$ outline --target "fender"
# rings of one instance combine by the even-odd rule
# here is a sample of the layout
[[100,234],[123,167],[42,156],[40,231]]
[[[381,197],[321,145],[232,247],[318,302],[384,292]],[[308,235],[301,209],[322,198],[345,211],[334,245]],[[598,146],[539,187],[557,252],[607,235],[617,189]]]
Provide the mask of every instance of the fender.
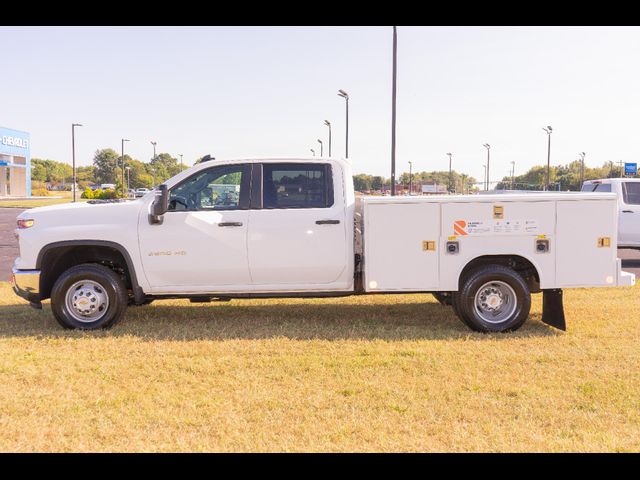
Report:
[[36,269],[40,270],[44,256],[51,249],[62,247],[87,246],[99,246],[108,247],[116,250],[121,253],[126,263],[136,304],[144,302],[145,294],[138,282],[136,272],[130,255],[126,248],[116,242],[101,240],[68,240],[51,243],[43,246],[38,254],[36,262]]

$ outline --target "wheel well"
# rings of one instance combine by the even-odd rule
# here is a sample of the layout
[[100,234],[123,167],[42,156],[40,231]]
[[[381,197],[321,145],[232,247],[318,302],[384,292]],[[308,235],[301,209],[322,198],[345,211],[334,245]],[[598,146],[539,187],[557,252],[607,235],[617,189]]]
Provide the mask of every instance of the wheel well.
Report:
[[49,298],[54,284],[62,273],[73,266],[86,263],[95,263],[103,265],[111,269],[120,275],[125,282],[127,289],[133,289],[132,276],[127,261],[122,253],[116,248],[104,245],[64,245],[46,249],[39,262],[41,271],[40,282],[40,300]]
[[527,283],[532,293],[540,291],[540,279],[539,274],[535,266],[527,259],[521,256],[515,255],[488,255],[475,258],[466,265],[459,276],[459,289],[462,288],[462,282],[467,275],[478,267],[486,265],[501,265],[513,269],[523,277]]

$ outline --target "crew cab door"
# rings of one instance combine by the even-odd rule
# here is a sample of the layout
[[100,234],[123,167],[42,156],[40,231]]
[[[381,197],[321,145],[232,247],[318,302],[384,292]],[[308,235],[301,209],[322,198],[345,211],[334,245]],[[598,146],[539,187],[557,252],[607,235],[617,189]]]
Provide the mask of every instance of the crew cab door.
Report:
[[139,221],[139,239],[141,259],[146,277],[154,292],[178,293],[183,292],[210,292],[242,289],[251,283],[249,273],[247,254],[247,240],[251,166],[246,164],[231,164],[214,166],[196,173],[172,188],[169,193],[169,210],[164,214],[162,223],[151,225],[144,214]]
[[345,287],[353,279],[345,280],[347,268],[347,241],[354,241],[346,238],[345,212],[342,179],[333,174],[330,163],[264,163],[252,180],[252,205],[249,215],[248,248],[251,277],[256,290],[272,291],[327,290]]
[[640,246],[640,182],[631,182],[622,182],[620,186],[622,190],[619,194],[619,226],[618,243],[627,246]]

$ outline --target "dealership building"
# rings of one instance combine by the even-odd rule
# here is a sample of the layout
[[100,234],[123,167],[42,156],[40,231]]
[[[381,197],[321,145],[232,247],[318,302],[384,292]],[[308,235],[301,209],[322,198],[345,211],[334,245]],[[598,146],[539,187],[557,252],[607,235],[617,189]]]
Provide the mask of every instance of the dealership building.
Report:
[[30,140],[29,133],[2,127],[0,127],[0,198],[5,197],[27,197],[31,196],[31,173]]

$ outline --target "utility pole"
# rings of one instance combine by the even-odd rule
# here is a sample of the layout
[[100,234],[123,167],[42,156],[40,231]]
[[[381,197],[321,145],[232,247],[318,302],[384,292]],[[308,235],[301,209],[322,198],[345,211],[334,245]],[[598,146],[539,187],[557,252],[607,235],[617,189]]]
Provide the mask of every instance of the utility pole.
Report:
[[409,175],[410,182],[409,183],[410,188],[409,191],[409,195],[412,195],[412,163],[411,161],[407,162],[409,163],[410,170]]
[[392,79],[392,140],[391,163],[391,195],[395,197],[396,191],[395,167],[396,141],[396,98],[397,64],[397,27],[393,26],[393,56]]
[[514,190],[514,186],[515,168],[515,161],[512,161],[511,164],[512,164],[511,181],[511,190]]
[[121,139],[121,145],[122,165],[122,185],[123,199],[125,195],[124,191],[125,189],[125,169],[124,148],[124,142],[127,142],[131,140],[125,139]]
[[584,165],[585,152],[580,152],[579,154],[581,158],[581,167],[580,180],[579,191],[580,189],[581,191],[584,180],[584,175],[585,163]]

